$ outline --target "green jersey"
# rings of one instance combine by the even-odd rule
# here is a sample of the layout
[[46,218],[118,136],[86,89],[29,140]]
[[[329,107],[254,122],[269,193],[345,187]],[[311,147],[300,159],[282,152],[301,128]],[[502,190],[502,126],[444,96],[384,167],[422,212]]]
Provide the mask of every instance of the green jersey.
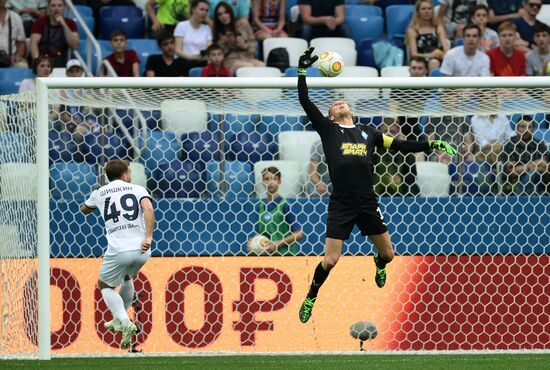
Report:
[[[292,233],[290,222],[295,222],[292,220],[287,220],[286,215],[290,211],[284,198],[278,197],[278,202],[275,207],[271,208],[271,210],[267,210],[266,204],[262,201],[259,205],[259,216],[258,233],[266,236],[272,241],[279,241],[283,239],[287,236]],[[296,245],[294,243],[289,246],[283,246],[277,249],[277,254],[283,255],[296,254]]]
[[156,0],[156,3],[159,4],[159,10],[158,8],[157,18],[160,23],[164,25],[171,25],[175,26],[178,22],[186,20],[189,18],[189,0]]

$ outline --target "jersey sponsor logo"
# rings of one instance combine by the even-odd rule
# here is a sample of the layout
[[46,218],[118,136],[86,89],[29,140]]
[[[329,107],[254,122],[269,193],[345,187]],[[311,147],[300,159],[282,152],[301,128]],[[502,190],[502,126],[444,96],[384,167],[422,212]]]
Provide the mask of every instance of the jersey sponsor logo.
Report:
[[361,133],[362,137],[366,140],[368,140],[368,135],[365,131],[361,131]]
[[359,156],[367,156],[367,148],[366,144],[362,143],[342,143],[341,149],[342,155]]

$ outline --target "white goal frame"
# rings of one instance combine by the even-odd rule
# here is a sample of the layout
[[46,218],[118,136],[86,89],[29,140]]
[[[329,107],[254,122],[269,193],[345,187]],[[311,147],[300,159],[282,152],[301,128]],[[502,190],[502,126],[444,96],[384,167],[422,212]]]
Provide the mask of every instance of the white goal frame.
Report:
[[[50,342],[50,278],[49,274],[50,264],[49,196],[48,131],[49,100],[48,95],[49,89],[74,88],[115,88],[120,89],[129,88],[250,88],[296,89],[297,78],[155,78],[99,77],[97,78],[37,78],[37,156],[37,212],[38,222],[37,226],[38,254],[38,325],[39,359],[46,360],[51,359]],[[309,88],[371,89],[391,88],[395,89],[474,88],[550,88],[550,77],[469,77],[455,78],[451,77],[425,78],[379,78],[308,78]]]

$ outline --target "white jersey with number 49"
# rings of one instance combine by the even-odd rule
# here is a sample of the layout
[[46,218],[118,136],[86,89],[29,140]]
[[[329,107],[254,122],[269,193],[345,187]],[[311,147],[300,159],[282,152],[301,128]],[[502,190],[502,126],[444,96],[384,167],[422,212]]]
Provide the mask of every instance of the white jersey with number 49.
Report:
[[85,205],[93,210],[98,207],[105,222],[105,231],[108,244],[106,255],[110,255],[128,251],[139,250],[145,237],[145,225],[143,213],[143,209],[140,204],[142,198],[151,198],[147,190],[141,186],[119,180],[115,180],[104,186],[92,192],[89,198],[85,201]]

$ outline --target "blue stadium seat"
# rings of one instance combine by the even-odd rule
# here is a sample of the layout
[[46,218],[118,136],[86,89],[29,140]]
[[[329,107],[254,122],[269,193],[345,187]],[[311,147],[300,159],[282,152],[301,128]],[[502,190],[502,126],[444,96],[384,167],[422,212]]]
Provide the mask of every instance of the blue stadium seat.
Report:
[[383,36],[384,30],[384,18],[381,16],[373,15],[361,16],[357,16],[353,15],[345,18],[345,23],[348,27],[351,38],[355,40],[357,46],[360,44],[362,39],[367,38],[379,38]]
[[82,161],[81,153],[80,155],[78,145],[74,139],[73,134],[67,131],[49,131],[49,161],[52,162],[63,161],[68,162],[73,161],[78,162]]
[[11,132],[0,132],[0,164],[11,162],[29,162],[31,154],[29,142],[28,138],[22,134],[15,133]]
[[223,120],[223,126],[227,141],[232,141],[235,135],[241,132],[252,132],[257,131],[257,128],[259,120],[259,115],[255,114],[241,114],[228,113],[215,117],[207,122],[207,126],[210,131],[216,132],[221,130],[221,124]]
[[[355,113],[356,111],[358,115],[359,123],[367,125],[371,125],[377,127],[381,124],[383,120],[383,116],[389,111],[389,99],[381,98],[372,98],[370,99],[361,99],[357,101],[354,107]],[[380,113],[380,115],[374,116],[359,116],[362,109],[371,111],[374,110]]]
[[[92,34],[93,34],[94,30],[95,23],[95,19],[91,15],[89,16],[82,16],[82,19]],[[79,24],[77,23],[77,27],[80,39],[86,40],[87,36],[83,27]],[[71,17],[76,23],[77,21],[75,17]]]
[[145,141],[145,145],[143,145],[143,136],[141,136],[139,140],[140,148],[142,149],[141,154],[141,162],[145,165],[146,174],[150,175],[159,164],[165,162],[171,162],[177,159],[178,154],[180,150],[180,145],[174,133],[169,131],[149,131],[147,138]]
[[395,38],[404,39],[407,29],[411,21],[414,10],[414,5],[391,5],[386,8],[386,19],[391,21],[386,22],[387,28],[387,38]]
[[[253,170],[251,164],[237,161],[233,161],[217,162],[216,161],[207,163],[206,171],[207,181],[207,190],[212,196],[218,198],[224,196],[230,198],[249,198],[253,192],[254,188]],[[222,166],[224,174],[223,178],[224,182],[222,185]]]
[[441,68],[435,68],[431,70],[429,74],[429,77],[442,77],[444,76],[440,69]]
[[8,68],[0,68],[0,83],[1,81],[0,90],[1,94],[10,94],[18,92],[21,81],[27,78],[31,78],[35,77],[35,76],[31,69],[25,68],[19,68],[12,67]]
[[396,5],[408,5],[412,3],[414,3],[414,1],[408,0],[380,0],[376,2],[377,6],[381,7],[384,12],[388,7]]
[[[308,69],[307,67],[307,76],[310,77],[324,77],[321,73],[318,68],[313,67],[309,67]],[[289,67],[285,70],[284,77],[297,77],[297,67]]]
[[141,112],[146,121],[146,127],[150,130],[160,130],[161,128],[161,111],[159,110],[155,110],[151,111],[143,111]]
[[348,2],[345,9],[345,18],[354,17],[376,16],[383,17],[382,9],[378,6],[372,5],[364,5],[362,0],[356,0],[353,4]]
[[140,60],[140,75],[144,75],[148,57],[151,55],[162,54],[162,52],[158,46],[157,41],[152,39],[128,39],[128,49],[134,49],[136,52]]
[[77,200],[81,201],[85,199],[97,185],[97,170],[95,166],[86,163],[64,162],[55,162],[50,165],[50,188],[52,198],[57,199]]
[[458,193],[471,196],[478,195],[485,195],[490,194],[493,189],[491,189],[492,185],[496,183],[496,174],[493,172],[490,164],[486,162],[464,161],[459,165],[453,162],[449,164],[449,174],[451,177],[451,186],[450,193],[460,192]]
[[190,69],[188,75],[189,73],[189,77],[200,77],[202,72],[203,67],[194,67]]
[[100,19],[101,39],[109,39],[112,32],[116,30],[120,30],[124,32],[128,39],[140,39],[144,37],[145,25],[145,20],[143,16],[138,17],[134,16],[129,17],[127,16],[117,16],[116,15]]
[[114,6],[105,6],[101,7],[100,12],[100,18],[106,18],[114,16],[129,17],[143,17],[143,10],[137,6],[129,5],[131,6],[121,5],[116,5]]
[[274,160],[279,148],[272,135],[268,133],[262,134],[255,132],[250,133],[242,132],[237,135],[235,140],[231,142],[231,153],[237,161],[255,163],[264,160]]
[[226,151],[228,147],[227,140],[223,141],[221,135],[220,131],[213,133],[209,131],[203,131],[201,132],[195,132],[185,133],[181,136],[181,140],[183,149],[182,154],[182,159],[205,164],[211,161],[221,161],[221,153],[220,146],[222,142]]
[[85,136],[82,147],[82,152],[85,162],[92,164],[106,163],[107,161],[115,159],[126,159],[130,157],[130,147],[128,141],[123,137],[118,135],[114,132],[107,132],[105,133],[90,133]]
[[182,162],[177,160],[166,163],[161,163],[153,172],[153,178],[151,181],[151,186],[154,190],[153,194],[155,197],[174,198],[199,198],[206,189],[206,185],[202,176],[204,171],[204,167],[197,166],[192,160]]
[[[75,5],[75,7],[78,13],[81,17],[93,17],[93,11],[91,7],[84,5]],[[74,18],[74,14],[70,11],[68,7],[66,7],[67,11],[66,12],[66,17],[73,19]]]
[[536,139],[543,141],[547,146],[550,150],[550,129],[535,129],[533,133],[533,137]]
[[262,133],[266,132],[276,137],[280,132],[287,131],[304,131],[304,129],[309,128],[307,124],[308,120],[307,116],[293,116],[281,114],[277,114],[275,115],[264,115],[260,116],[259,132]]
[[[109,40],[97,40],[99,44],[101,51],[101,58],[103,59],[109,55],[113,52],[111,48]],[[87,61],[87,44],[85,39],[81,39],[78,51],[81,55],[84,60]],[[94,75],[97,68],[97,53],[92,46],[93,57],[92,55],[92,71]]]

